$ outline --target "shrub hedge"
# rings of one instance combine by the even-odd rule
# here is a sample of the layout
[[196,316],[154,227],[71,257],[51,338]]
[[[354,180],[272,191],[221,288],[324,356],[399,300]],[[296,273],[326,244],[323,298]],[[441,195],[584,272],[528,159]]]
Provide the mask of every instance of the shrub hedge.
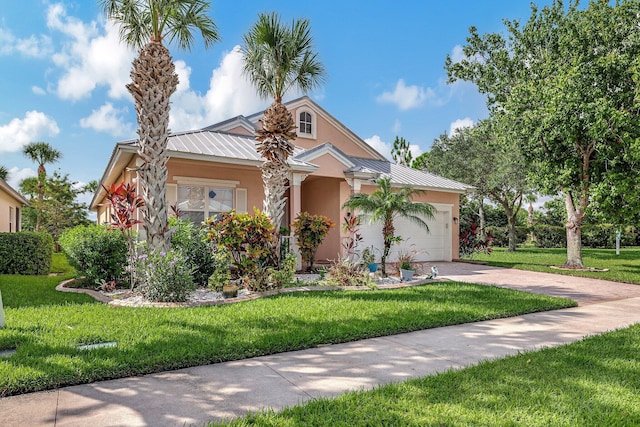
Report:
[[18,232],[16,233],[0,233],[0,274],[41,275],[48,274],[50,270],[51,260],[53,249],[53,239],[50,234],[42,232]]
[[128,249],[125,238],[120,231],[110,230],[105,226],[95,225],[79,226],[64,231],[59,238],[59,243],[72,266],[76,269],[78,276],[83,276],[92,283],[98,285],[104,282],[117,281],[124,282],[123,275],[127,262]]

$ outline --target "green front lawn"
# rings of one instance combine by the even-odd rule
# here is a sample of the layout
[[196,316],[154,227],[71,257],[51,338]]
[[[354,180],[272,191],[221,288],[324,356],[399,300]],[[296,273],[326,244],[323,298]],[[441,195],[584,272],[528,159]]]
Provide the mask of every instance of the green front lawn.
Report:
[[[135,375],[313,347],[322,344],[344,342],[429,328],[573,306],[573,301],[479,285],[445,282],[419,287],[381,291],[332,291],[286,294],[231,305],[190,308],[138,308],[116,307],[95,303],[87,296],[52,291],[61,278],[12,276],[0,276],[0,289],[5,297],[6,328],[0,331],[0,351],[17,347],[17,353],[6,359],[0,358],[0,396],[53,388],[60,386]],[[75,346],[116,341],[118,346],[81,352]]]
[[630,328],[589,338],[577,343],[483,363],[473,367],[377,388],[367,392],[350,392],[333,399],[322,398],[275,414],[271,412],[244,417],[229,424],[236,426],[353,426],[360,425],[421,426],[639,426],[640,420],[640,324]]
[[629,283],[640,284],[640,248],[636,247],[630,248],[622,248],[620,255],[616,255],[614,249],[595,249],[585,248],[582,253],[584,266],[601,269],[610,269],[606,272],[570,271],[552,269],[548,266],[560,266],[566,262],[566,249],[562,248],[555,249],[525,248],[519,248],[514,252],[507,252],[505,248],[495,248],[491,254],[481,254],[474,256],[474,260],[482,261],[495,266],[576,276],[601,279]]

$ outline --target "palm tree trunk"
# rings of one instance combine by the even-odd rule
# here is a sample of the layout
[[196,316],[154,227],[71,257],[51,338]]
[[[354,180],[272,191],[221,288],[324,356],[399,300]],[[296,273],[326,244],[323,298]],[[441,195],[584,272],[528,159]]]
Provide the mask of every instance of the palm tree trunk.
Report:
[[168,249],[168,242],[165,235],[168,229],[168,213],[166,199],[167,162],[168,158],[166,151],[169,129],[170,96],[175,92],[178,82],[178,78],[170,53],[162,44],[152,42],[142,48],[133,63],[133,69],[131,73],[132,83],[126,86],[134,98],[138,121],[139,148],[138,153],[143,163],[137,172],[145,207],[143,214],[146,237],[149,249],[162,250]]

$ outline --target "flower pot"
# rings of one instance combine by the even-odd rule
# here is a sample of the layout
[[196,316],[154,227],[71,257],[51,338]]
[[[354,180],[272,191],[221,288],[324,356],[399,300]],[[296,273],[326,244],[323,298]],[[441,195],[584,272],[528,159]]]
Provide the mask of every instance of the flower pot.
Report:
[[378,263],[372,263],[368,264],[369,273],[375,273],[378,269]]
[[238,293],[238,286],[233,285],[229,285],[227,286],[223,286],[223,291],[222,291],[224,298],[232,298],[237,297]]
[[415,272],[414,270],[410,270],[400,269],[400,273],[401,281],[410,281],[413,277]]

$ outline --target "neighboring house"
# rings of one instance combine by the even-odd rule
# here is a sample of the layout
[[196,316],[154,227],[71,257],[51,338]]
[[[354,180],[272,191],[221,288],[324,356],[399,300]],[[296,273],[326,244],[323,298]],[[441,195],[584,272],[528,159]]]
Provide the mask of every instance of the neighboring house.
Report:
[[21,215],[23,206],[30,206],[26,199],[4,181],[5,180],[0,179],[0,232],[16,232],[21,231]]
[[[459,196],[471,187],[464,184],[391,163],[355,134],[306,96],[286,103],[298,126],[295,152],[289,160],[291,175],[288,193],[288,208],[283,224],[289,225],[300,211],[325,215],[336,223],[317,252],[316,260],[333,260],[340,256],[344,235],[341,225],[347,212],[340,207],[355,192],[371,193],[376,187],[371,180],[383,175],[391,176],[392,183],[398,186],[409,185],[426,190],[419,200],[431,203],[437,210],[435,218],[429,221],[430,234],[411,223],[398,219],[396,225],[397,233],[414,245],[419,261],[450,260],[459,256]],[[253,212],[254,207],[261,209],[264,196],[260,168],[263,160],[255,148],[254,132],[258,128],[262,113],[249,116],[240,116],[197,130],[171,134],[168,143],[169,158],[168,162],[167,201],[170,206],[176,204],[186,217],[198,224],[208,217],[224,211]],[[100,183],[108,186],[122,181],[135,182],[137,158],[137,140],[117,143]],[[383,248],[382,224],[366,224],[362,225],[363,244]],[[91,202],[91,209],[97,211],[98,223],[109,222],[109,206],[100,206],[104,201],[104,191],[101,187]],[[389,262],[395,261],[393,251]]]

